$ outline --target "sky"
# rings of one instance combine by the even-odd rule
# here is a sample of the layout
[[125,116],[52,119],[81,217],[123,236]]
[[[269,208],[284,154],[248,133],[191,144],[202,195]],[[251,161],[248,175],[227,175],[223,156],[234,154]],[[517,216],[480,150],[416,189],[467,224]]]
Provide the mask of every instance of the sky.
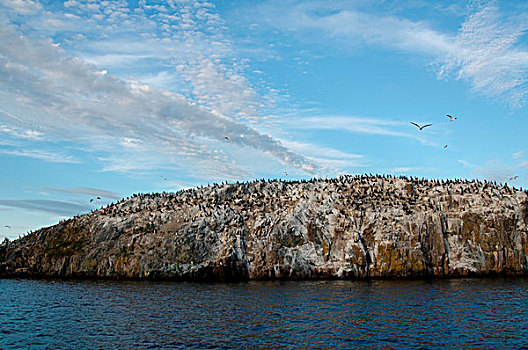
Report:
[[[176,191],[206,184],[277,178],[287,180],[339,176],[345,174],[387,174],[429,178],[485,179],[528,188],[528,1],[325,0],[215,1],[195,0],[122,0],[102,1],[0,0],[0,239],[14,239],[27,232],[100,207],[136,193]],[[431,125],[420,130],[410,122]]]

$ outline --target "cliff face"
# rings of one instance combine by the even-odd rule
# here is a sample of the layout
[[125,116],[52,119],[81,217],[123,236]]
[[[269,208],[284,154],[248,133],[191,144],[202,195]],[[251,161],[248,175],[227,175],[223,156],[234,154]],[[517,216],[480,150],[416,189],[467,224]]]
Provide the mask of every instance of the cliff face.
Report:
[[327,278],[366,278],[370,277],[401,278],[483,275],[526,275],[528,271],[528,196],[525,192],[487,183],[450,181],[446,183],[378,177],[347,177],[337,179],[302,182],[261,182],[219,185],[171,194],[140,195],[88,214],[77,217],[0,246],[0,274],[4,276],[15,275],[38,276],[136,278],[158,278],[204,280]]

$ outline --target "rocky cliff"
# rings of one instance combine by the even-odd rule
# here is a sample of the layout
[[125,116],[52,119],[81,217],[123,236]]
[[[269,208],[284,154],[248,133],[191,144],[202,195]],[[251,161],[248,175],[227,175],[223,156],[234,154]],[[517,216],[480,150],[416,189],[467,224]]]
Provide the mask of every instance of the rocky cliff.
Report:
[[436,181],[376,176],[345,176],[337,179],[286,182],[278,181],[260,181],[238,184],[224,184],[172,193],[137,195],[107,207],[40,230],[13,242],[4,242],[0,247],[0,276],[119,278],[149,278],[203,280],[347,278],[415,278],[478,275],[526,275],[528,271],[528,197],[526,192],[486,182],[472,181]]

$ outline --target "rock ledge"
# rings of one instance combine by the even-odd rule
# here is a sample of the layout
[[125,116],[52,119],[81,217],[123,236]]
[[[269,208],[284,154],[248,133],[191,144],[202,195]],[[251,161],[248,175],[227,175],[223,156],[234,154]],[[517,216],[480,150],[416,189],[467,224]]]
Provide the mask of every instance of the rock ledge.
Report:
[[334,278],[416,278],[503,275],[528,275],[528,196],[526,192],[487,182],[473,181],[442,181],[373,176],[344,176],[336,179],[285,182],[279,181],[257,181],[250,183],[224,184],[172,193],[135,195],[110,206],[39,230],[13,242],[5,241],[0,247],[0,277],[129,278],[189,280],[301,279]]

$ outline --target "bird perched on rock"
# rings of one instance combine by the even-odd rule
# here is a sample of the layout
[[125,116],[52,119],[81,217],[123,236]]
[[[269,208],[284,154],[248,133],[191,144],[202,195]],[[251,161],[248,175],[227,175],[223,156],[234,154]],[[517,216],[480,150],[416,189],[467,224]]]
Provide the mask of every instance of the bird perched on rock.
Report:
[[422,126],[419,125],[419,124],[412,122],[410,123],[412,124],[419,128],[419,130],[421,130],[426,127],[433,125],[431,124],[426,124]]
[[450,121],[454,121],[458,118],[452,116],[448,114],[447,113],[447,117],[451,118],[450,119]]

